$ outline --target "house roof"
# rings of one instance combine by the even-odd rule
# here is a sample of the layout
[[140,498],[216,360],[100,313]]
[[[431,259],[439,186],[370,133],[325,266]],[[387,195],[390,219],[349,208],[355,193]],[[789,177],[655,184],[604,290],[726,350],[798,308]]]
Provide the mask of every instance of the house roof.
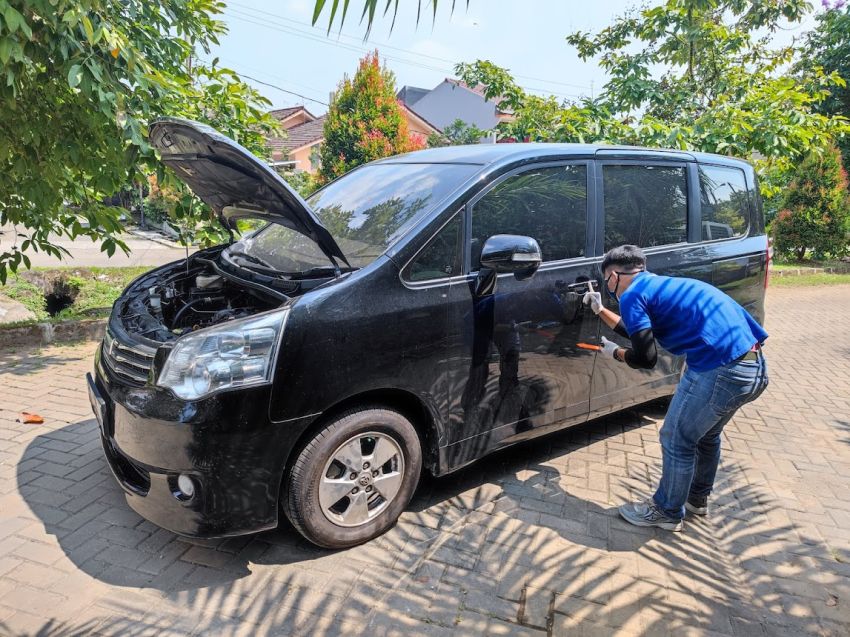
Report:
[[407,104],[403,102],[399,102],[399,107],[411,114],[414,118],[418,120],[428,128],[432,129],[432,132],[441,132],[440,128],[430,122],[425,118],[418,113]]
[[284,138],[269,138],[269,146],[275,151],[291,152],[310,145],[322,140],[324,135],[323,130],[325,115],[311,121],[292,127],[286,131],[288,137]]
[[269,111],[270,115],[282,123],[299,113],[304,112],[310,120],[314,120],[317,118],[303,105],[296,105],[298,106],[276,109]]
[[397,93],[397,98],[407,105],[413,105],[423,97],[429,93],[431,89],[427,89],[404,85]]
[[458,87],[466,89],[478,95],[484,99],[494,103],[498,112],[505,114],[511,114],[510,110],[500,106],[504,99],[503,97],[496,97],[489,100],[485,97],[486,89],[486,85],[480,83],[473,87],[460,80],[452,78],[445,78],[445,82]]

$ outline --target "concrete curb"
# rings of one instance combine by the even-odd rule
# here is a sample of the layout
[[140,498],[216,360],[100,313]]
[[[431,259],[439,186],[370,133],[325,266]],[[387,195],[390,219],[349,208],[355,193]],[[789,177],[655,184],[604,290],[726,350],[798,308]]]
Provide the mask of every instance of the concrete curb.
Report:
[[44,322],[25,326],[9,328],[0,328],[0,348],[5,348],[17,346],[25,346],[42,345],[83,340],[99,340],[103,338],[107,322],[106,318],[59,322],[57,323]]
[[[172,241],[164,237],[154,236],[156,232],[136,230],[127,230],[127,234],[131,235],[137,238],[142,239],[171,248],[183,250],[185,251],[185,246],[176,241]],[[191,245],[189,246],[190,252],[198,247]]]
[[832,267],[821,268],[807,267],[796,268],[791,270],[777,270],[771,267],[770,276],[780,277],[795,276],[799,276],[828,273],[833,274],[850,274],[850,265],[846,266]]

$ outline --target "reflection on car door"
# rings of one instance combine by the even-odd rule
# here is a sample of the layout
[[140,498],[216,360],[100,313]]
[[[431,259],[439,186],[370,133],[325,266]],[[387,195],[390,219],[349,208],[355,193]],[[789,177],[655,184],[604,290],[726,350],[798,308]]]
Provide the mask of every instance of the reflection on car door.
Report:
[[[595,352],[577,347],[580,342],[594,341],[597,319],[581,302],[589,280],[594,277],[592,261],[585,256],[588,248],[587,224],[589,169],[587,161],[564,164],[539,166],[506,175],[467,207],[468,278],[454,281],[448,291],[449,357],[449,425],[444,453],[448,466],[461,466],[494,448],[586,418],[591,374]],[[544,262],[533,278],[521,281],[510,275],[499,275],[495,293],[477,298],[473,291],[481,250],[488,237],[498,234],[513,234],[533,237],[540,245]]]
[[[693,249],[686,243],[689,213],[689,169],[685,163],[677,162],[648,163],[643,161],[608,160],[598,162],[603,185],[599,192],[599,222],[604,240],[600,253],[623,244],[639,245],[647,254],[647,270],[660,274],[689,275],[683,270],[676,272],[680,266],[688,264],[686,256]],[[611,412],[670,393],[670,386],[677,383],[681,360],[659,348],[658,362],[653,370],[633,369],[610,358],[598,356],[593,374],[590,401],[590,417]],[[629,339],[619,336],[600,321],[600,334],[624,347],[630,347]],[[608,308],[619,314],[619,305],[605,292],[602,298]]]

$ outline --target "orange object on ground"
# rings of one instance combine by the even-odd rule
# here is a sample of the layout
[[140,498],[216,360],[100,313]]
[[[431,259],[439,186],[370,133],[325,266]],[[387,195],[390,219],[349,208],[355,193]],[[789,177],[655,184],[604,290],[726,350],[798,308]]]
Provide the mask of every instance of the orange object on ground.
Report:
[[25,424],[43,424],[45,420],[41,416],[33,413],[25,412],[21,412],[22,422]]

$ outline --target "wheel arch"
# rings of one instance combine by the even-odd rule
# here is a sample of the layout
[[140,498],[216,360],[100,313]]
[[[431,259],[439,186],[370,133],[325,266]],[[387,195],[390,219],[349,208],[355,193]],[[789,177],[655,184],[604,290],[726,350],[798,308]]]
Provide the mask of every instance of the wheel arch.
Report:
[[340,415],[353,409],[364,408],[387,408],[398,412],[410,421],[419,437],[422,450],[423,468],[436,475],[439,470],[438,442],[439,438],[437,409],[412,392],[396,388],[370,390],[353,395],[341,400],[323,412],[302,432],[296,441],[287,459],[282,476],[284,483],[281,494],[285,492],[286,482],[292,465],[302,450],[320,429]]

